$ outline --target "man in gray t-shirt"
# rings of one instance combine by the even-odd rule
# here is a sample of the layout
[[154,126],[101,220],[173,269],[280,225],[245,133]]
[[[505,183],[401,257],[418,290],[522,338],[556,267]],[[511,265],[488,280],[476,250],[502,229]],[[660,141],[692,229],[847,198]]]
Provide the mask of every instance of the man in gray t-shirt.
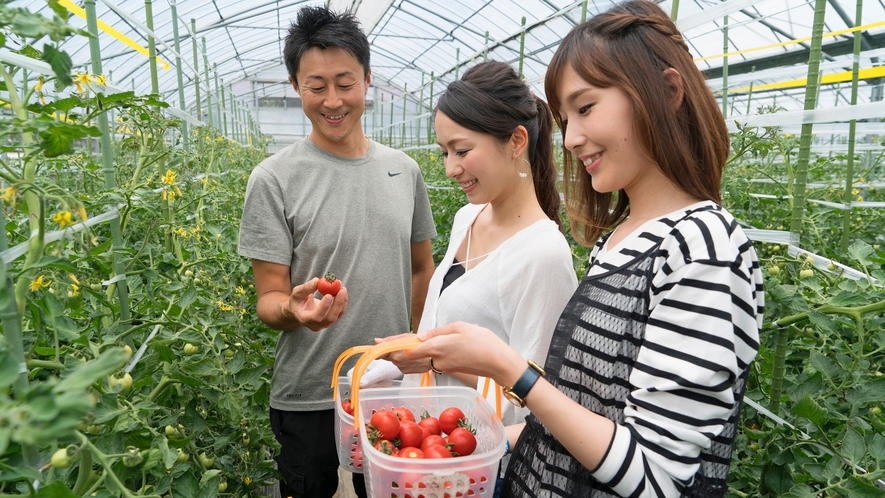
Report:
[[[239,254],[252,259],[258,301],[257,316],[271,328],[282,331],[276,349],[270,399],[272,428],[283,449],[275,458],[285,481],[280,483],[281,497],[331,497],[338,486],[334,404],[330,384],[333,365],[338,355],[351,346],[373,344],[373,339],[410,331],[410,314],[417,329],[433,267],[430,239],[436,235],[425,186],[417,164],[402,153],[368,140],[363,134],[361,118],[370,80],[368,41],[351,14],[334,14],[324,7],[304,7],[289,30],[284,51],[290,81],[302,100],[303,110],[313,125],[310,135],[260,163],[250,175],[240,230]],[[334,272],[344,286],[336,296],[315,297],[318,277]],[[354,475],[354,486],[360,496],[366,496],[360,473]]]

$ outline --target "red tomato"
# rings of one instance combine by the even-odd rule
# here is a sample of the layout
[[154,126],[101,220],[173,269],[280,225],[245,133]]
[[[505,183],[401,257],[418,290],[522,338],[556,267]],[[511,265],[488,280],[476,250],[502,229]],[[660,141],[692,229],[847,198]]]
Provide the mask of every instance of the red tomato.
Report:
[[452,454],[445,446],[437,445],[429,445],[424,451],[424,459],[439,458],[451,458]]
[[420,448],[426,451],[427,447],[435,445],[444,446],[447,444],[447,441],[442,437],[438,435],[431,435],[422,441]]
[[423,439],[421,429],[416,423],[405,420],[401,422],[399,432],[397,436],[400,442],[400,447],[419,447]]
[[431,435],[441,435],[440,423],[438,419],[430,416],[425,410],[424,414],[418,424],[428,430]]
[[463,422],[466,424],[466,418],[463,412],[459,409],[455,407],[451,407],[444,410],[439,417],[439,422],[440,428],[445,434],[449,434]]
[[318,292],[323,296],[328,295],[336,296],[341,287],[341,282],[331,273],[327,273],[326,275],[318,280],[317,287]]
[[393,408],[392,410],[397,416],[400,421],[405,421],[407,420],[412,422],[416,422],[415,416],[413,415],[411,411],[406,408],[402,407],[403,408]]
[[477,442],[475,436],[472,432],[465,428],[457,426],[447,438],[447,442],[451,444],[451,451],[459,456],[464,456],[472,454],[476,450]]
[[348,400],[344,400],[346,401],[342,401],[341,405],[343,410],[350,415],[354,415],[354,409],[352,403]]
[[400,422],[396,415],[392,411],[386,410],[380,410],[372,415],[370,421],[370,425],[379,433],[380,439],[392,441],[398,435],[400,428]]
[[401,447],[398,455],[402,458],[409,458],[420,459],[424,458],[424,452],[420,449],[416,447]]
[[396,456],[398,450],[391,441],[387,440],[380,440],[374,444],[374,448],[379,451],[385,454],[390,455]]
[[424,427],[420,425],[418,425],[418,426],[422,433],[421,437],[422,441],[431,435],[431,433]]

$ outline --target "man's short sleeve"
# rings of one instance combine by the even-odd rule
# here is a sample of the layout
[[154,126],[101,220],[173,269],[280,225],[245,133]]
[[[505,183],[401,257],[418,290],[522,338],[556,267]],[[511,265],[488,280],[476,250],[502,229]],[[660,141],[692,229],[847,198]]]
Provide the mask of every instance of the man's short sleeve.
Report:
[[410,242],[415,243],[430,239],[437,235],[427,192],[420,169],[418,169],[415,185],[415,207],[412,222],[412,232]]
[[282,190],[276,178],[266,169],[259,165],[253,170],[247,185],[243,213],[240,226],[238,253],[244,257],[290,266],[292,262],[292,253],[293,249],[292,234],[287,221]]

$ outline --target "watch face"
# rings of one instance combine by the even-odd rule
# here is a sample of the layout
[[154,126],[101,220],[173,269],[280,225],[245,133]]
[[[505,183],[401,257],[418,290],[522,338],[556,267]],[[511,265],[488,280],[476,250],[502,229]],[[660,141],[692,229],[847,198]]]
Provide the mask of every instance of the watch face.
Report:
[[519,408],[525,407],[521,399],[517,396],[508,391],[509,392],[504,392],[504,397],[514,405]]

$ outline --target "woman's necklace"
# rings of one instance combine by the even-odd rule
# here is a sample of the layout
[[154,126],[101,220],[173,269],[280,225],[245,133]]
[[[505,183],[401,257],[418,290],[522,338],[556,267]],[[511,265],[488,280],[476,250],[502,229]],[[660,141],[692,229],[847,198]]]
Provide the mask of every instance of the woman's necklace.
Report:
[[484,258],[490,254],[490,252],[471,258],[469,256],[471,240],[472,228],[472,222],[468,229],[467,240],[467,244],[465,257],[465,261],[460,263],[464,266],[465,272],[469,269],[469,262]]

